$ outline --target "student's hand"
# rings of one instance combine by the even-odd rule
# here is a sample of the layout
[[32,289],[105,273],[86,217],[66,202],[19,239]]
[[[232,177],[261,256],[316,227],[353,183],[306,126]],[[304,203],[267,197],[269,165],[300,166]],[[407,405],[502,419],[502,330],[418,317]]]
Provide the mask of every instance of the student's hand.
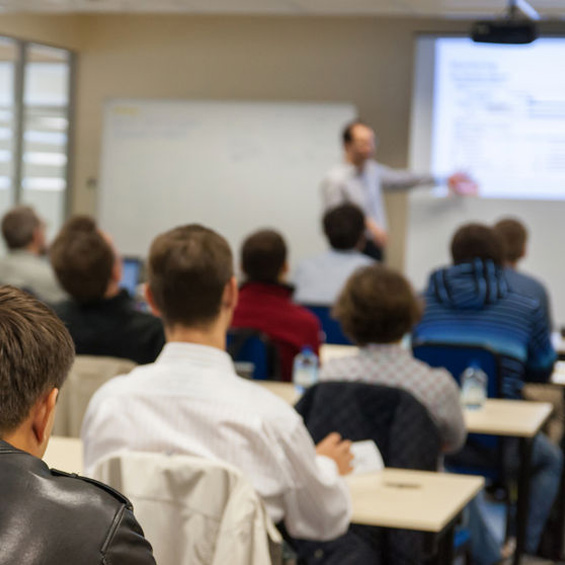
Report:
[[351,441],[342,439],[339,433],[333,432],[316,445],[316,453],[333,459],[337,465],[340,475],[345,475],[350,473],[353,469],[351,462],[354,457],[351,451]]
[[447,182],[450,192],[455,194],[467,196],[476,196],[478,193],[478,184],[468,175],[462,172],[458,172],[453,174],[449,177]]

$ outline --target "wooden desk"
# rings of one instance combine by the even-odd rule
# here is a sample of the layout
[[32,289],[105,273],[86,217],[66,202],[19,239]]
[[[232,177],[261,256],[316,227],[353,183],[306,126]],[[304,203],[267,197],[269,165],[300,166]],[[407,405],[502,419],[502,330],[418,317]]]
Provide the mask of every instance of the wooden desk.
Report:
[[297,402],[300,397],[300,395],[292,383],[275,381],[266,381],[258,380],[254,382],[262,386],[276,395],[292,406]]
[[529,506],[531,457],[533,440],[551,414],[553,405],[546,403],[514,400],[488,399],[482,409],[476,410],[463,410],[468,432],[519,438],[520,464],[518,482],[516,550],[513,561],[514,565],[519,565],[524,551]]
[[496,399],[488,399],[481,410],[464,410],[465,421],[468,432],[492,435],[527,438],[533,438],[539,431],[551,414],[553,408],[551,404],[527,401]]
[[51,436],[46,452],[43,459],[49,467],[54,468],[69,473],[73,473],[82,474],[83,470],[83,448],[82,439],[74,438]]
[[346,477],[352,501],[352,523],[365,525],[414,530],[433,534],[425,539],[432,544],[431,551],[435,564],[444,565],[453,562],[454,529],[456,520],[463,509],[468,503],[484,486],[484,477],[395,469],[388,468],[379,473],[350,476]]
[[468,503],[484,487],[484,477],[477,476],[395,469],[387,468],[381,472],[362,475],[354,475],[346,477],[351,496],[353,512],[351,522],[358,524],[440,533],[459,514]]

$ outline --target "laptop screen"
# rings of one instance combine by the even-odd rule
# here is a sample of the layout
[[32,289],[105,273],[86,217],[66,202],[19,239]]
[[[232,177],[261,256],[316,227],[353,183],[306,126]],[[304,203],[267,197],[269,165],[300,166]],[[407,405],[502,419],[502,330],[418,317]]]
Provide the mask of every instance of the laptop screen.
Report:
[[137,258],[123,258],[123,271],[122,278],[120,282],[120,287],[126,289],[132,297],[135,297],[138,284],[141,282],[142,266],[143,264],[141,260]]

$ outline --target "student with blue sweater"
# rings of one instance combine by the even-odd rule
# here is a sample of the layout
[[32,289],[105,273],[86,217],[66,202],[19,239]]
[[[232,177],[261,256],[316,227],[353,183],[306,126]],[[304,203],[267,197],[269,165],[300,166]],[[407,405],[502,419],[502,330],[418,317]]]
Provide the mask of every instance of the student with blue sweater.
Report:
[[[422,320],[414,332],[414,339],[450,343],[488,345],[502,356],[502,393],[505,398],[519,399],[525,381],[546,382],[551,375],[556,355],[551,343],[548,325],[538,300],[515,292],[509,286],[503,270],[503,244],[493,229],[481,224],[468,224],[458,230],[451,241],[452,266],[436,270],[431,275],[425,295],[426,306]],[[525,551],[536,554],[544,526],[558,491],[562,464],[562,452],[542,434],[537,434],[533,444],[530,507]],[[519,460],[517,442],[509,442],[507,456],[510,469],[518,468]]]

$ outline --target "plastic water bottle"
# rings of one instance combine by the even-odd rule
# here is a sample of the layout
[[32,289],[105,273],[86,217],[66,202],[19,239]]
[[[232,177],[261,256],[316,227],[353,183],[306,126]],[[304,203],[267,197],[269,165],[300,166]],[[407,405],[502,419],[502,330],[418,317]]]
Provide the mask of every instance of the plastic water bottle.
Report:
[[478,364],[473,363],[462,373],[460,381],[461,383],[461,402],[463,406],[468,409],[479,409],[483,407],[487,396],[487,382],[488,378],[486,373],[482,370]]
[[318,366],[319,368],[318,358],[311,347],[307,346],[302,349],[300,353],[295,356],[293,366],[293,375],[292,377],[293,383],[297,391],[301,394],[303,393],[305,389],[310,387],[317,383],[318,379]]

